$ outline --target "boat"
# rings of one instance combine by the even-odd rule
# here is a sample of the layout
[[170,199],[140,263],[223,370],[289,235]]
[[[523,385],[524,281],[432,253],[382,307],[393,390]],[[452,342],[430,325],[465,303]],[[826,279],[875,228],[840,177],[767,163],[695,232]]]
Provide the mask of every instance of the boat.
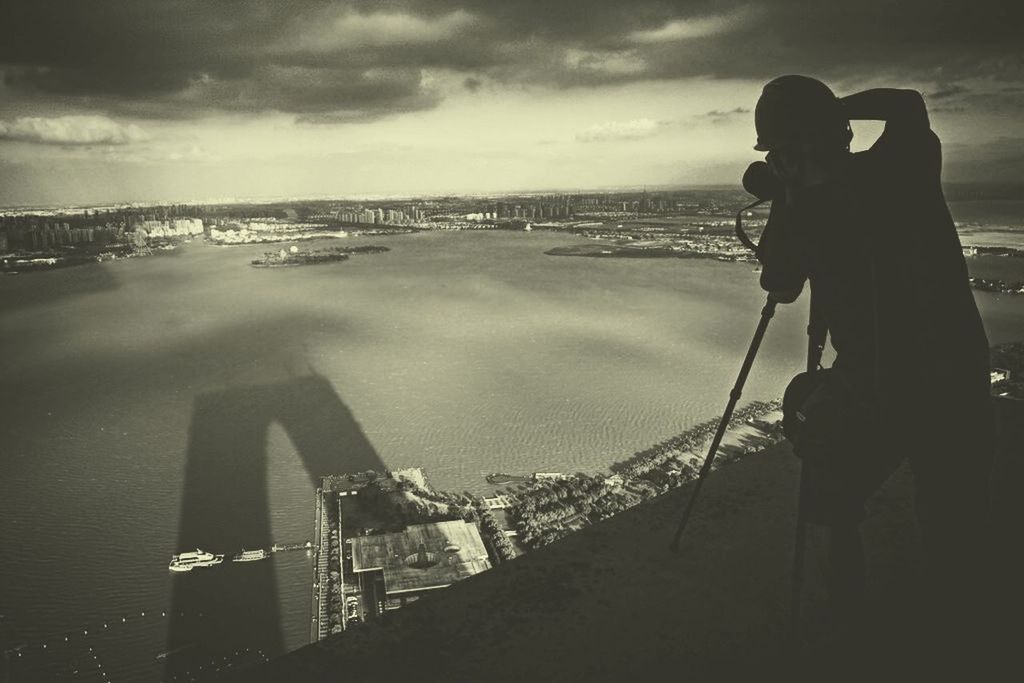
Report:
[[176,648],[163,652],[159,654],[155,657],[158,661],[162,661],[175,654],[195,646],[195,643],[189,643],[177,648]]
[[279,552],[304,549],[313,549],[313,543],[307,540],[307,541],[303,543],[281,544],[274,544],[271,548],[270,552],[274,553]]
[[269,552],[263,549],[255,550],[246,550],[243,548],[242,552],[232,558],[232,562],[244,562],[262,560],[267,558],[271,555]]
[[488,483],[496,485],[506,484],[508,483],[525,481],[527,477],[498,472],[485,475],[485,479]]
[[224,558],[224,554],[215,554],[207,552],[198,548],[194,551],[188,551],[178,554],[172,556],[172,560],[169,565],[170,571],[190,571],[196,567],[206,567],[220,564]]

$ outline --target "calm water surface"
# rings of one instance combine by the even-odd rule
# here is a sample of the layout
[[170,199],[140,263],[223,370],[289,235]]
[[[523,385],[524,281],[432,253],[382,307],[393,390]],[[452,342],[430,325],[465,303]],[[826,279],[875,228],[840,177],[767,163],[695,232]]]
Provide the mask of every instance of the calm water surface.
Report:
[[[28,641],[25,655],[48,660],[59,674],[96,675],[98,662],[113,680],[158,680],[164,671],[156,656],[173,646],[191,648],[195,658],[267,656],[308,643],[311,561],[302,553],[277,554],[270,562],[222,565],[200,575],[173,576],[165,569],[171,553],[199,545],[217,552],[311,538],[314,477],[336,470],[423,466],[435,487],[486,492],[484,472],[600,471],[616,460],[715,415],[723,406],[764,301],[750,266],[698,260],[588,259],[544,256],[544,250],[580,239],[537,232],[430,234],[348,240],[345,244],[385,244],[392,251],[313,268],[255,269],[247,265],[264,247],[216,247],[194,242],[169,255],[4,278],[0,283],[0,460],[0,548],[0,605],[11,641]],[[744,393],[744,399],[775,398],[802,363],[805,302],[779,309]],[[992,343],[1024,338],[1024,300],[977,293]],[[220,652],[200,651],[188,638],[190,631],[231,630]]]

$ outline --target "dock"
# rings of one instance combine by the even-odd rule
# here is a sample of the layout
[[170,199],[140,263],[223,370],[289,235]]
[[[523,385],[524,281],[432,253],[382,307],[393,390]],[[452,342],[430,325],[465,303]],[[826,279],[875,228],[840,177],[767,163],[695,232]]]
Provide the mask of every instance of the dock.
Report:
[[299,550],[309,550],[314,549],[314,544],[310,541],[306,541],[301,543],[292,543],[280,545],[276,544],[271,547],[269,551],[270,553],[285,552]]
[[311,604],[311,619],[310,642],[314,643],[320,640],[326,633],[328,621],[327,611],[328,601],[327,592],[329,547],[329,526],[323,510],[323,490],[318,488],[315,495],[315,530],[317,542],[314,551],[314,559]]

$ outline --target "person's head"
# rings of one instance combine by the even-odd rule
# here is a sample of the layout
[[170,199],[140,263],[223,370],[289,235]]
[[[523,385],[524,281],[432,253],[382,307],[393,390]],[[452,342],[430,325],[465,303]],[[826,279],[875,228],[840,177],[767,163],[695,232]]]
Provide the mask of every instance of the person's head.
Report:
[[776,78],[765,85],[755,109],[755,126],[757,134],[756,150],[768,153],[766,159],[775,174],[788,185],[800,187],[820,184],[827,181],[840,161],[848,154],[852,135],[848,119],[840,102],[825,84],[813,78],[799,75],[787,75]]

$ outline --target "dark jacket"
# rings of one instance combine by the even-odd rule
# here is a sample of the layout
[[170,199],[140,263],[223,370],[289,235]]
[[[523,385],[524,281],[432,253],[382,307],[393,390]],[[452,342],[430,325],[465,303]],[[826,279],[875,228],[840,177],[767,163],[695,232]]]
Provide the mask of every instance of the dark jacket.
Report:
[[988,393],[988,343],[970,287],[961,246],[940,186],[941,144],[924,117],[889,120],[882,135],[869,150],[848,155],[829,184],[799,191],[787,200],[776,199],[760,245],[764,267],[760,285],[767,291],[800,290],[808,278],[826,320],[837,357],[835,366],[859,393],[885,404],[913,396],[918,406],[982,400]]

